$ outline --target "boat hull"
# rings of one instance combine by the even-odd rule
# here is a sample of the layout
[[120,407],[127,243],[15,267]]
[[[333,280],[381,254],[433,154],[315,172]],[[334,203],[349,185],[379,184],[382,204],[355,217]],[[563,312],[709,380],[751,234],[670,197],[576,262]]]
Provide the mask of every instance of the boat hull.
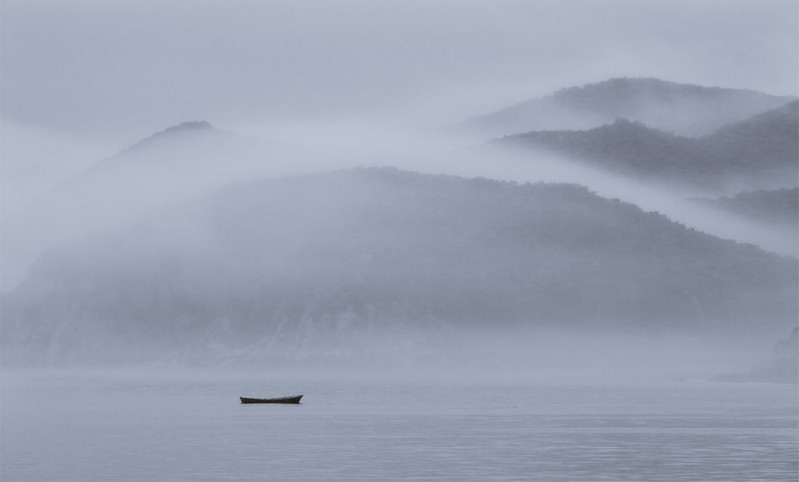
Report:
[[276,398],[270,398],[266,399],[256,398],[240,397],[241,403],[244,404],[299,404],[301,399],[304,395],[293,396]]

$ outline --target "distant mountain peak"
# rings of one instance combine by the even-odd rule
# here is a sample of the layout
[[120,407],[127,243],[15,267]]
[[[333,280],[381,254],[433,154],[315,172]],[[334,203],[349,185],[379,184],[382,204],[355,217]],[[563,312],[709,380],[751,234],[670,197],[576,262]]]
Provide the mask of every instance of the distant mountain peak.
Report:
[[189,121],[174,125],[157,132],[148,138],[143,141],[159,138],[163,138],[190,133],[197,133],[219,131],[207,121],[202,120],[200,121]]
[[714,94],[719,95],[737,93],[741,94],[745,93],[759,95],[766,95],[749,89],[725,88],[670,81],[652,77],[617,77],[601,81],[562,89],[551,95],[555,97],[562,97],[578,92],[595,95],[607,95],[611,94],[622,98],[640,95],[710,95]]
[[200,120],[202,121],[189,121],[178,124],[167,128],[158,133],[164,133],[184,131],[191,131],[212,130],[216,130],[208,121]]
[[565,88],[543,97],[532,99],[468,120],[461,124],[461,130],[491,137],[534,131],[559,130],[583,130],[611,123],[619,117],[642,122],[651,127],[689,137],[701,137],[709,134],[726,124],[740,121],[796,99],[788,96],[775,96],[747,89],[712,87],[671,81],[648,77],[617,77],[593,83]]
[[194,136],[200,134],[214,134],[224,132],[212,126],[208,121],[200,120],[202,121],[189,121],[178,124],[159,131],[127,148],[125,152],[136,151],[153,145],[184,138],[188,136]]
[[[646,89],[648,90],[656,88],[661,89],[669,89],[681,86],[688,86],[688,84],[681,84],[656,78],[630,77],[617,77],[595,82],[587,83],[582,85],[563,88],[553,93],[552,97],[561,97],[574,92],[587,92],[611,90],[621,93],[630,93]],[[690,85],[690,87],[700,87],[698,86]]]
[[593,83],[561,89],[550,96],[551,100],[583,110],[610,113],[618,113],[639,114],[642,107],[641,102],[653,103],[694,102],[716,102],[735,99],[747,99],[750,103],[756,99],[780,99],[776,102],[786,102],[790,99],[772,96],[748,89],[727,88],[675,82],[649,77],[619,77]]

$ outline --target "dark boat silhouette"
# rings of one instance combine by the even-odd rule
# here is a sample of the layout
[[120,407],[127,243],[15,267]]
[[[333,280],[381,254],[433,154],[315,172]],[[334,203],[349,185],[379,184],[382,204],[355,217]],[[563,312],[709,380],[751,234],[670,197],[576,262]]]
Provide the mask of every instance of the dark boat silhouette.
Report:
[[254,398],[240,397],[241,403],[244,404],[299,404],[301,399],[304,395],[297,395],[295,396],[291,396],[275,398],[268,398],[264,399],[260,398]]

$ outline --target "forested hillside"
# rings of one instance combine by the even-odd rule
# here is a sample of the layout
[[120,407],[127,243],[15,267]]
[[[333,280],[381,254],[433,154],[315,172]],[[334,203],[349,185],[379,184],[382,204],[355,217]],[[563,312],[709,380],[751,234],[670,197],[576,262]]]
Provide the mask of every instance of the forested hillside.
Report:
[[751,90],[722,88],[678,83],[652,78],[614,78],[605,81],[562,89],[550,95],[523,102],[498,111],[471,119],[458,126],[458,130],[479,134],[489,138],[538,130],[566,130],[587,129],[612,122],[620,117],[682,136],[698,137],[710,134],[723,125],[739,121],[785,104],[796,98],[769,95]]
[[[581,131],[539,131],[505,137],[495,142],[526,148],[544,149],[605,170],[637,178],[716,190],[729,186],[758,188],[763,185],[768,186],[795,183],[799,169],[799,102],[792,102],[779,108],[721,128],[713,134],[699,138],[682,137],[648,127],[642,123],[619,118],[612,124]],[[536,154],[531,154],[531,162],[535,162]]]
[[601,198],[579,186],[554,184],[521,185],[496,181],[416,174],[392,169],[361,169],[277,180],[254,181],[222,190],[195,202],[142,219],[131,227],[58,247],[39,260],[23,285],[3,297],[3,356],[54,360],[117,359],[134,356],[241,349],[262,340],[261,351],[286,339],[320,340],[331,335],[400,326],[421,328],[437,324],[479,328],[529,326],[661,331],[749,331],[781,333],[796,320],[796,261],[694,231],[630,204]]

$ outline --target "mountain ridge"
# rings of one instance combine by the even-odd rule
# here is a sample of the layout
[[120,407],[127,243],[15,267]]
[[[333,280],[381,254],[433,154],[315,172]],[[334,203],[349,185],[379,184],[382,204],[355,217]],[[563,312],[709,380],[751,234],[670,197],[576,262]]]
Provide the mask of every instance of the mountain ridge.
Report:
[[730,182],[742,183],[748,179],[776,182],[794,178],[799,172],[799,101],[793,101],[777,108],[738,122],[727,124],[709,135],[698,138],[680,136],[633,121],[617,118],[613,123],[585,130],[536,131],[508,136],[494,141],[495,143],[526,147],[543,148],[579,161],[638,178],[682,183],[687,185],[719,188]]
[[239,180],[263,175],[271,170],[276,170],[274,160],[278,158],[287,165],[292,158],[291,148],[274,144],[228,130],[216,128],[207,121],[189,121],[163,129],[120,150],[115,154],[101,159],[56,185],[9,216],[3,217],[5,247],[15,246],[15,255],[4,258],[4,280],[14,286],[27,266],[41,250],[57,242],[122,225],[149,211],[163,208]]
[[74,245],[64,245],[39,260],[26,282],[3,298],[4,354],[40,356],[55,362],[83,357],[116,357],[106,347],[121,344],[140,350],[187,350],[197,354],[221,346],[234,351],[260,340],[265,351],[283,343],[308,343],[328,337],[395,326],[423,328],[435,326],[500,328],[520,325],[558,327],[595,327],[602,330],[733,331],[781,332],[795,319],[796,262],[753,247],[715,238],[617,200],[600,198],[583,187],[565,184],[524,184],[421,174],[393,169],[361,169],[279,179],[252,181],[217,191],[199,201],[136,224],[111,236],[97,236]]
[[456,130],[475,132],[489,138],[537,130],[568,130],[587,129],[611,122],[618,116],[642,122],[653,127],[689,137],[703,136],[730,122],[738,121],[795,100],[795,96],[775,96],[747,89],[711,87],[673,82],[654,78],[639,78],[621,77],[583,85],[564,88],[545,96],[525,101],[463,122]]
[[738,216],[746,218],[757,224],[773,225],[796,229],[799,218],[799,187],[772,190],[763,190],[742,192],[735,195],[718,198],[702,198],[694,200],[699,203],[720,209]]
[[116,155],[133,152],[149,148],[153,144],[175,141],[181,138],[189,138],[198,134],[220,133],[229,132],[218,129],[207,121],[203,120],[197,121],[185,121],[168,127],[154,133],[149,136],[138,141],[121,151]]

